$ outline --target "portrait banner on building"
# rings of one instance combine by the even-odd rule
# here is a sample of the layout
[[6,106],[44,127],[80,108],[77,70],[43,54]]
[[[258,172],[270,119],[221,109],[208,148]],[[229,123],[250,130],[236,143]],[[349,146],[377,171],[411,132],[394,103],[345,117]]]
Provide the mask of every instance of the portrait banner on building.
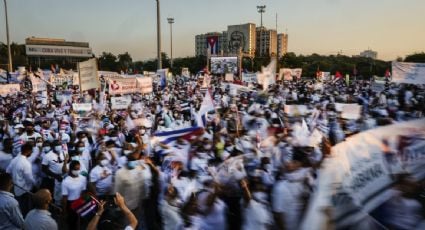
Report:
[[87,61],[81,62],[78,63],[79,80],[80,84],[80,91],[84,91],[92,89],[96,89],[100,87],[100,83],[97,71],[97,63],[96,58],[92,58]]
[[109,82],[109,93],[110,95],[123,94],[127,94],[136,93],[138,89],[137,88],[137,83],[136,78],[112,78],[114,79],[109,79],[108,84]]
[[417,63],[397,62],[393,62],[392,65],[392,82],[400,83],[413,84],[425,84],[425,63]]

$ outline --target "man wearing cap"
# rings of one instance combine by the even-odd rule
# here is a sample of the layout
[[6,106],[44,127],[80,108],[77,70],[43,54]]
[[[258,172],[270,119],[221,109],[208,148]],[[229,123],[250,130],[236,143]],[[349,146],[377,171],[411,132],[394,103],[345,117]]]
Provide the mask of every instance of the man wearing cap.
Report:
[[43,137],[38,133],[34,131],[34,123],[33,125],[32,121],[28,121],[25,126],[25,132],[20,136],[23,141],[26,142],[30,141],[31,140],[34,144],[36,140],[37,139]]

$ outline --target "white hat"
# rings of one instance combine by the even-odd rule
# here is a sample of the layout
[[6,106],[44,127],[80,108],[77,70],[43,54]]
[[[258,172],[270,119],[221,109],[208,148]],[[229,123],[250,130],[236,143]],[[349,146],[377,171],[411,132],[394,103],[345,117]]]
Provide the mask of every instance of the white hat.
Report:
[[25,127],[21,124],[18,124],[13,127],[16,128],[14,129],[23,128]]

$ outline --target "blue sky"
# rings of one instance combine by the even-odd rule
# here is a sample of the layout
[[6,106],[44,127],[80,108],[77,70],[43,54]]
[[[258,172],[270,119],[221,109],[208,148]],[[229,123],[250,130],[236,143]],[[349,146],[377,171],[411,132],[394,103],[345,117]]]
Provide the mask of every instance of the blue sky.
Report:
[[[170,35],[166,17],[174,17],[173,33],[174,57],[194,55],[194,36],[201,33],[226,30],[228,25],[250,22],[260,24],[260,16],[256,11],[256,5],[266,5],[266,12],[263,17],[265,27],[276,28],[275,18],[278,13],[278,31],[282,32],[289,31],[289,51],[301,54],[317,53],[322,54],[335,54],[341,50],[343,54],[352,55],[368,48],[378,51],[378,57],[387,60],[415,52],[425,51],[425,0],[420,0],[161,0],[162,39],[163,51],[169,53]],[[136,61],[156,57],[156,0],[8,0],[9,19],[11,39],[22,44],[25,38],[30,36],[60,38],[72,41],[88,41],[96,54],[107,51],[117,54],[128,51]],[[4,9],[1,0],[0,9],[0,40],[5,42]]]

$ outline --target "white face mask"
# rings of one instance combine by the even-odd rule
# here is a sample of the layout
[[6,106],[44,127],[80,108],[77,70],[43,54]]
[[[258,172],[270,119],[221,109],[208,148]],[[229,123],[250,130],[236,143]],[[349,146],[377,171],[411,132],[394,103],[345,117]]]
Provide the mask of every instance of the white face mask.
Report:
[[133,152],[130,150],[125,150],[123,151],[124,155],[128,156],[126,155],[128,155]]
[[47,146],[48,147],[43,147],[43,152],[46,153],[50,151],[51,149],[51,148]]
[[56,152],[61,152],[62,150],[62,146],[55,146],[54,148]]
[[83,152],[85,149],[85,147],[79,147],[78,150],[78,152]]
[[80,174],[80,170],[71,170],[71,174],[74,176],[78,176]]
[[61,134],[64,134],[65,132],[65,130],[59,130],[60,135]]
[[42,147],[43,143],[39,142],[37,144],[36,142],[36,147]]
[[107,166],[109,163],[110,162],[106,159],[104,159],[100,161],[100,165],[103,166]]
[[74,161],[79,161],[80,159],[80,157],[78,156],[75,156],[71,157],[71,160]]

